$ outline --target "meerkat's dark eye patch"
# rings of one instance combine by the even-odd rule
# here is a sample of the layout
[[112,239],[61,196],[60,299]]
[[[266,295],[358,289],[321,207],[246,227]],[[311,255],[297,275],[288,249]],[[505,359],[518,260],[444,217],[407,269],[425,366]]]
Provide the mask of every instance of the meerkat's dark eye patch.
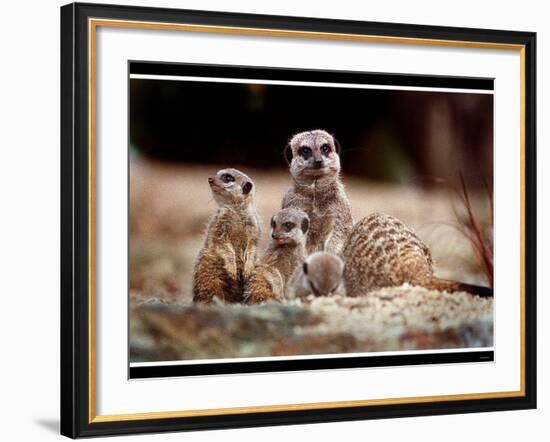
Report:
[[305,233],[308,231],[309,227],[309,220],[308,218],[304,218],[302,221],[301,226],[302,232]]
[[233,176],[230,174],[226,173],[221,176],[221,180],[225,183],[227,183],[234,182],[235,180],[234,176]]
[[247,182],[242,186],[243,194],[248,194],[251,190],[253,186],[251,182]]
[[285,222],[283,225],[285,231],[290,232],[296,225],[294,223],[290,222]]
[[304,274],[306,274],[307,276],[308,270],[308,266],[307,262],[304,262],[303,265],[303,270]]
[[301,146],[298,150],[299,155],[301,156],[305,159],[309,159],[312,155],[312,149],[308,146]]
[[331,148],[329,144],[328,143],[324,143],[321,147],[320,149],[323,155],[328,156],[330,154],[331,150]]
[[270,224],[271,228],[275,228],[276,226],[276,222],[274,217],[272,217],[271,220]]

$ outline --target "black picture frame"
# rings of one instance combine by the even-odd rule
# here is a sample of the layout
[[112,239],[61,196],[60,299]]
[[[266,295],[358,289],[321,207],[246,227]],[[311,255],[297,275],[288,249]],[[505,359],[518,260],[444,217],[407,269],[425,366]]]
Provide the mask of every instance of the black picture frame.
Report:
[[[70,4],[61,7],[61,433],[71,438],[120,434],[230,428],[429,415],[536,408],[536,37],[536,33],[477,29],[273,16],[110,5]],[[96,419],[94,415],[94,396],[89,394],[94,385],[90,372],[90,291],[90,243],[88,234],[91,220],[89,179],[90,163],[88,154],[89,126],[89,18],[164,23],[180,23],[201,25],[321,33],[389,37],[488,44],[516,45],[522,47],[524,64],[524,235],[524,293],[523,394],[510,397],[485,397],[463,400],[446,400],[331,408],[266,411],[208,416],[107,420]]]

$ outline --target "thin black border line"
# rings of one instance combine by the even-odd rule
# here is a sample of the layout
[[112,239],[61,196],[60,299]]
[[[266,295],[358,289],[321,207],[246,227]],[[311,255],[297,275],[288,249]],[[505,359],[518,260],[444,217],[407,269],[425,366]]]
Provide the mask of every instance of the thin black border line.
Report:
[[[109,435],[233,428],[402,417],[512,410],[537,408],[536,307],[536,225],[536,32],[526,32],[434,26],[275,16],[113,5],[73,4],[61,6],[61,270],[61,433],[71,438]],[[102,422],[89,422],[88,359],[88,324],[87,257],[87,207],[79,201],[88,197],[87,182],[81,178],[87,176],[87,150],[88,86],[87,82],[88,56],[88,19],[94,17],[122,20],[281,29],[352,34],[511,44],[524,46],[525,56],[525,312],[525,388],[523,396],[516,396],[419,403],[412,403],[323,409],[249,413],[240,415],[227,415]]]
[[293,81],[324,83],[341,83],[363,85],[440,88],[455,89],[465,89],[485,91],[494,91],[494,77],[448,76],[428,74],[411,74],[340,70],[284,68],[278,67],[217,64],[184,63],[170,62],[158,62],[138,60],[129,60],[129,75],[137,74],[141,75],[210,77],[233,79],[258,80]]

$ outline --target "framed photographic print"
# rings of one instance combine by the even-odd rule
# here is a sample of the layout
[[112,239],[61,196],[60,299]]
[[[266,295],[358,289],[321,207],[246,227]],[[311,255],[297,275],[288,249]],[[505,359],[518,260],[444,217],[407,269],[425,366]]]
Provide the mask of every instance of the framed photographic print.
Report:
[[61,7],[61,434],[72,437],[256,426],[535,408],[536,404],[535,33],[89,4],[72,4]]

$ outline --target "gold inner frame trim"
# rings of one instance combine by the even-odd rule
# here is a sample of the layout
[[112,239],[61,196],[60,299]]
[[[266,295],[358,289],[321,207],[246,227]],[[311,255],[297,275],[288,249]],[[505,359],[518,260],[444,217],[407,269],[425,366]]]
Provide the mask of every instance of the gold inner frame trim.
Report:
[[[508,44],[498,43],[368,35],[239,27],[133,21],[89,18],[88,22],[89,50],[88,58],[89,132],[89,288],[89,423],[209,416],[232,415],[251,413],[326,409],[450,401],[508,398],[525,396],[525,142],[525,46],[520,44]],[[96,58],[96,31],[99,26],[108,27],[145,29],[260,36],[315,39],[394,44],[409,44],[416,45],[505,50],[518,51],[520,55],[520,155],[521,180],[520,187],[521,202],[520,279],[520,390],[513,391],[376,399],[241,407],[104,415],[96,415],[96,232]]]

